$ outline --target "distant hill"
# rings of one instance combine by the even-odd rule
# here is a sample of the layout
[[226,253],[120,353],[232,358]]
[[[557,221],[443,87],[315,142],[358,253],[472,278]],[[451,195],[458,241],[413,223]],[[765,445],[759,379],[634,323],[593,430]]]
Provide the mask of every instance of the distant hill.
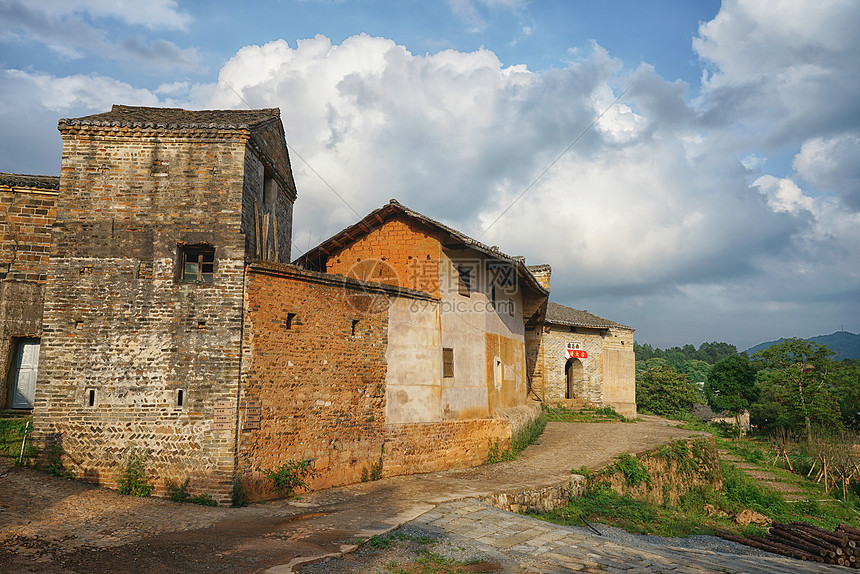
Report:
[[[827,346],[831,350],[837,353],[834,357],[833,360],[854,359],[860,359],[860,335],[844,331],[838,331],[828,335],[812,337],[806,340]],[[786,340],[784,337],[778,340],[762,343],[746,350],[747,355],[751,355],[757,351],[765,349],[774,344],[780,343]]]

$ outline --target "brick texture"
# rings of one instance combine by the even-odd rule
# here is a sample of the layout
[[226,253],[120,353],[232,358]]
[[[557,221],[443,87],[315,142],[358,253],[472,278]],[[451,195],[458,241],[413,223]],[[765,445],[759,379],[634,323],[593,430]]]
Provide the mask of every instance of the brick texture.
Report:
[[[571,332],[570,327],[559,325],[546,325],[540,338],[536,343],[527,346],[531,352],[529,359],[535,361],[535,376],[538,387],[542,387],[544,400],[550,401],[567,399],[566,347],[568,342],[578,342],[588,354],[587,358],[573,360],[579,362],[581,370],[574,380],[571,398],[578,399],[591,406],[612,406],[621,412],[629,410],[629,405],[616,404],[618,399],[615,393],[605,396],[606,387],[628,387],[636,382],[627,380],[629,374],[623,359],[627,354],[632,355],[633,333],[631,329],[614,328],[607,330],[592,329],[577,327],[575,332]],[[632,406],[635,410],[635,398]]]
[[56,190],[24,189],[9,186],[0,186],[0,406],[9,406],[11,383],[8,379],[16,344],[22,338],[39,338],[42,333],[42,314],[45,285],[50,255],[51,229],[56,219]]
[[[246,166],[261,159],[248,158],[248,131],[195,132],[68,126],[62,129],[63,153],[57,221],[53,231],[34,422],[39,437],[59,436],[68,460],[86,478],[113,486],[120,466],[130,452],[150,452],[147,466],[159,494],[164,492],[164,481],[191,479],[192,490],[209,492],[224,501],[229,495],[235,464],[235,421],[226,429],[212,428],[217,402],[237,403],[240,370],[246,240],[243,225],[243,195],[255,192],[255,182],[246,182]],[[178,278],[178,251],[182,245],[206,244],[215,248],[214,282],[206,284],[181,283]],[[289,235],[290,221],[281,221],[281,227]],[[178,391],[183,390],[183,405],[178,405]]]
[[[243,353],[247,357],[243,371],[243,399],[261,400],[262,408],[260,428],[240,431],[239,470],[253,500],[274,496],[262,470],[273,470],[289,460],[313,459],[316,475],[310,483],[314,489],[360,481],[362,471],[378,460],[382,452],[385,405],[385,387],[388,295],[378,291],[371,293],[330,281],[335,278],[304,272],[292,266],[253,268],[248,275]],[[365,304],[368,298],[378,300],[369,307]]]
[[426,292],[436,297],[440,297],[439,272],[439,262],[441,255],[441,245],[434,231],[411,218],[399,216],[359,238],[335,254],[328,257],[326,272],[365,280],[401,286]]
[[385,439],[384,476],[429,472],[480,465],[486,463],[490,442],[495,441],[502,450],[509,448],[512,434],[510,424],[507,420],[487,419],[474,419],[461,421],[447,421],[432,423],[392,424],[385,428]]

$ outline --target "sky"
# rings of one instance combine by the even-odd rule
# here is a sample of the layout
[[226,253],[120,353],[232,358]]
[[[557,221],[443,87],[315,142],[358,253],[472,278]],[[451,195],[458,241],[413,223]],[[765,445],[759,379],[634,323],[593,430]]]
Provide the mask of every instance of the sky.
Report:
[[225,109],[280,107],[298,191],[294,217],[294,257],[392,199],[510,254],[552,265],[552,300],[637,328],[636,340],[660,347],[725,340],[742,350],[764,341],[860,330],[860,33],[860,3],[853,0],[615,0],[457,0],[439,1],[287,0],[238,4],[226,1],[0,0],[0,172],[59,175],[61,147],[57,119],[106,112],[112,104]]

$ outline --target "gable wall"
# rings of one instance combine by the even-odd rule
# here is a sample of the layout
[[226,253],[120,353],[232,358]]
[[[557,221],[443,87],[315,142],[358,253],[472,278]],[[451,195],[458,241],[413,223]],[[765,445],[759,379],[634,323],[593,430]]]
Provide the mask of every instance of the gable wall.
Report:
[[326,273],[342,275],[358,279],[396,285],[426,292],[439,298],[439,265],[441,247],[434,231],[408,217],[398,217],[386,221],[379,227],[362,236],[336,253],[328,256]]

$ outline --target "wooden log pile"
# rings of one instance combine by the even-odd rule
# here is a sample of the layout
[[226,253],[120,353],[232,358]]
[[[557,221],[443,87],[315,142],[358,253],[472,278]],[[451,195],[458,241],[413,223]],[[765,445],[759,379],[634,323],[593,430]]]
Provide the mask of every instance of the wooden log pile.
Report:
[[796,559],[843,566],[860,569],[860,529],[840,524],[833,532],[804,522],[793,522],[786,524],[773,522],[766,537],[754,536],[739,536],[723,531],[717,531],[717,537]]

